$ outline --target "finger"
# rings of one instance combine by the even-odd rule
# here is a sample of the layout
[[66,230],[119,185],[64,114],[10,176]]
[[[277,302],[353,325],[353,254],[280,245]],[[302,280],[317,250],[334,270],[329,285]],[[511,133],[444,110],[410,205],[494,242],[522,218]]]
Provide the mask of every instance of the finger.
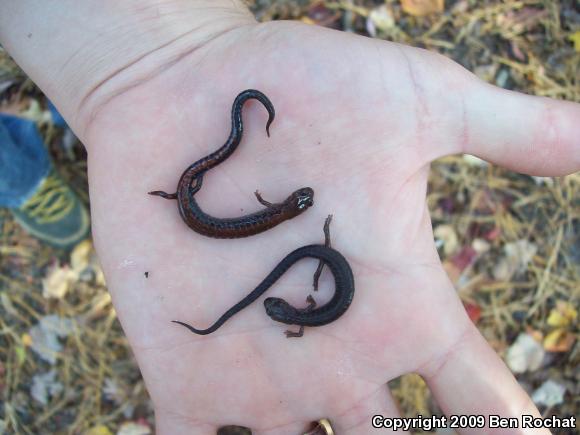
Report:
[[526,95],[504,90],[487,84],[481,84],[469,97],[465,98],[465,112],[463,120],[463,130],[464,152],[475,155],[481,158],[516,171],[533,175],[550,176],[566,175],[580,170],[580,104]]
[[[519,385],[509,370],[473,325],[470,325],[458,343],[440,357],[433,360],[421,372],[437,402],[447,415],[486,416],[485,426],[481,428],[465,428],[466,434],[489,433],[488,416],[493,414],[503,417],[514,417],[521,423],[521,415],[541,416],[529,397]],[[522,433],[549,434],[547,429],[520,432]],[[511,429],[505,429],[505,432],[500,431],[496,433],[520,433]]]

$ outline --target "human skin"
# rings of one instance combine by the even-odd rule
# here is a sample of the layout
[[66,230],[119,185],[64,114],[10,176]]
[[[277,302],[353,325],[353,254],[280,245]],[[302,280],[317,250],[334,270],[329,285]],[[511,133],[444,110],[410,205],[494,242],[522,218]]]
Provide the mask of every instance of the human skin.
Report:
[[[430,161],[447,154],[468,153],[517,171],[540,176],[559,176],[580,170],[580,105],[523,95],[489,86],[453,62],[432,52],[293,22],[258,23],[239,1],[66,0],[56,1],[0,0],[0,42],[56,105],[85,145],[88,153],[93,236],[117,312],[139,364],[155,408],[157,434],[209,434],[225,423],[251,427],[256,434],[295,434],[305,430],[309,421],[329,417],[338,435],[375,433],[369,422],[374,413],[392,417],[400,415],[385,383],[407,372],[422,375],[445,414],[540,415],[530,399],[470,321],[437,256],[425,196]],[[336,322],[319,328],[307,328],[303,339],[285,339],[285,326],[269,320],[260,302],[241,312],[211,336],[196,336],[169,321],[176,319],[204,328],[257,285],[280,259],[299,246],[323,242],[322,223],[332,212],[331,243],[351,262],[356,282],[356,296],[348,312]],[[258,103],[245,106],[245,138],[234,156],[207,174],[197,198],[204,209],[217,216],[234,216],[260,208],[252,194],[258,187],[265,199],[275,202],[304,184],[315,188],[315,205],[304,214],[265,233],[239,240],[214,240],[192,232],[181,220],[175,203],[146,195],[151,190],[173,191],[184,167],[220,146],[228,136],[230,103],[241,89],[258,88],[272,100],[278,113],[268,139],[264,132],[266,113]],[[316,263],[307,261],[296,266],[268,293],[304,306]],[[550,433],[546,430],[495,430],[467,428],[460,433]],[[322,302],[332,293],[333,279],[325,272],[317,299]]]

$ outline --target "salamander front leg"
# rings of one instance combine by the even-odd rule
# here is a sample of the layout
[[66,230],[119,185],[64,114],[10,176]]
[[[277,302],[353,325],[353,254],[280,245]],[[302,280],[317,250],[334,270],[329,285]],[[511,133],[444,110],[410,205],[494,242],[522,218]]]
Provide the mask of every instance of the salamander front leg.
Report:
[[263,199],[261,195],[257,189],[254,193],[257,199],[260,203],[261,204],[267,207],[271,207],[273,204]]
[[[333,215],[328,215],[325,221],[324,227],[325,241],[325,247],[331,247],[330,234],[329,228],[332,220]],[[314,274],[313,281],[313,285],[314,291],[318,291],[319,278],[322,272],[324,265],[324,261],[320,260],[317,268]]]
[[[290,330],[285,330],[285,334],[287,338],[298,338],[303,336],[304,334],[304,326],[300,325],[299,331],[295,332]],[[316,302],[312,296],[313,295],[307,295],[309,296],[305,299],[309,305],[303,310],[307,312],[308,312],[313,310],[316,306]]]

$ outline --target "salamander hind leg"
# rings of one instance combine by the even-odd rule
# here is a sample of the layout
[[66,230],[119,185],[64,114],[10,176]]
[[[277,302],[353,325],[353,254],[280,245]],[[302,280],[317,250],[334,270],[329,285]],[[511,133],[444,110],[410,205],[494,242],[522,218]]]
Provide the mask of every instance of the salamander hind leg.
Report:
[[[190,194],[194,194],[201,189],[203,182],[203,175],[200,175],[192,180],[192,184],[190,187]],[[166,192],[162,191],[152,191],[147,194],[161,197],[165,199],[170,199],[170,200],[179,198],[177,192],[170,194]]]
[[292,330],[287,330],[284,332],[287,338],[298,338],[303,336],[305,327],[302,325],[301,325],[298,332],[290,331]]
[[[303,336],[305,327],[301,324],[299,330],[300,331],[296,332],[289,330],[285,330],[285,334],[287,338],[298,338]],[[309,305],[303,310],[306,312],[312,311],[316,306],[316,302],[312,296],[313,295],[308,295],[307,299],[306,300]]]
[[192,195],[198,192],[201,188],[203,184],[203,175],[200,175],[198,176],[192,180],[192,184],[190,188],[190,194]]
[[177,193],[175,193],[169,194],[163,191],[152,191],[148,192],[148,194],[153,196],[157,196],[161,197],[165,199],[177,199]]

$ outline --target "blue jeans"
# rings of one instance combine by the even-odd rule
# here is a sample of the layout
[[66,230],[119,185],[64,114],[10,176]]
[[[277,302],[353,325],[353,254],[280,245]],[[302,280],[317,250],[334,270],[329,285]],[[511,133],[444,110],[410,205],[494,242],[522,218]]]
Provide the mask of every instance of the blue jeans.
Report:
[[49,172],[51,167],[49,156],[35,123],[29,120],[8,115],[0,114],[0,207],[18,208],[32,195]]

